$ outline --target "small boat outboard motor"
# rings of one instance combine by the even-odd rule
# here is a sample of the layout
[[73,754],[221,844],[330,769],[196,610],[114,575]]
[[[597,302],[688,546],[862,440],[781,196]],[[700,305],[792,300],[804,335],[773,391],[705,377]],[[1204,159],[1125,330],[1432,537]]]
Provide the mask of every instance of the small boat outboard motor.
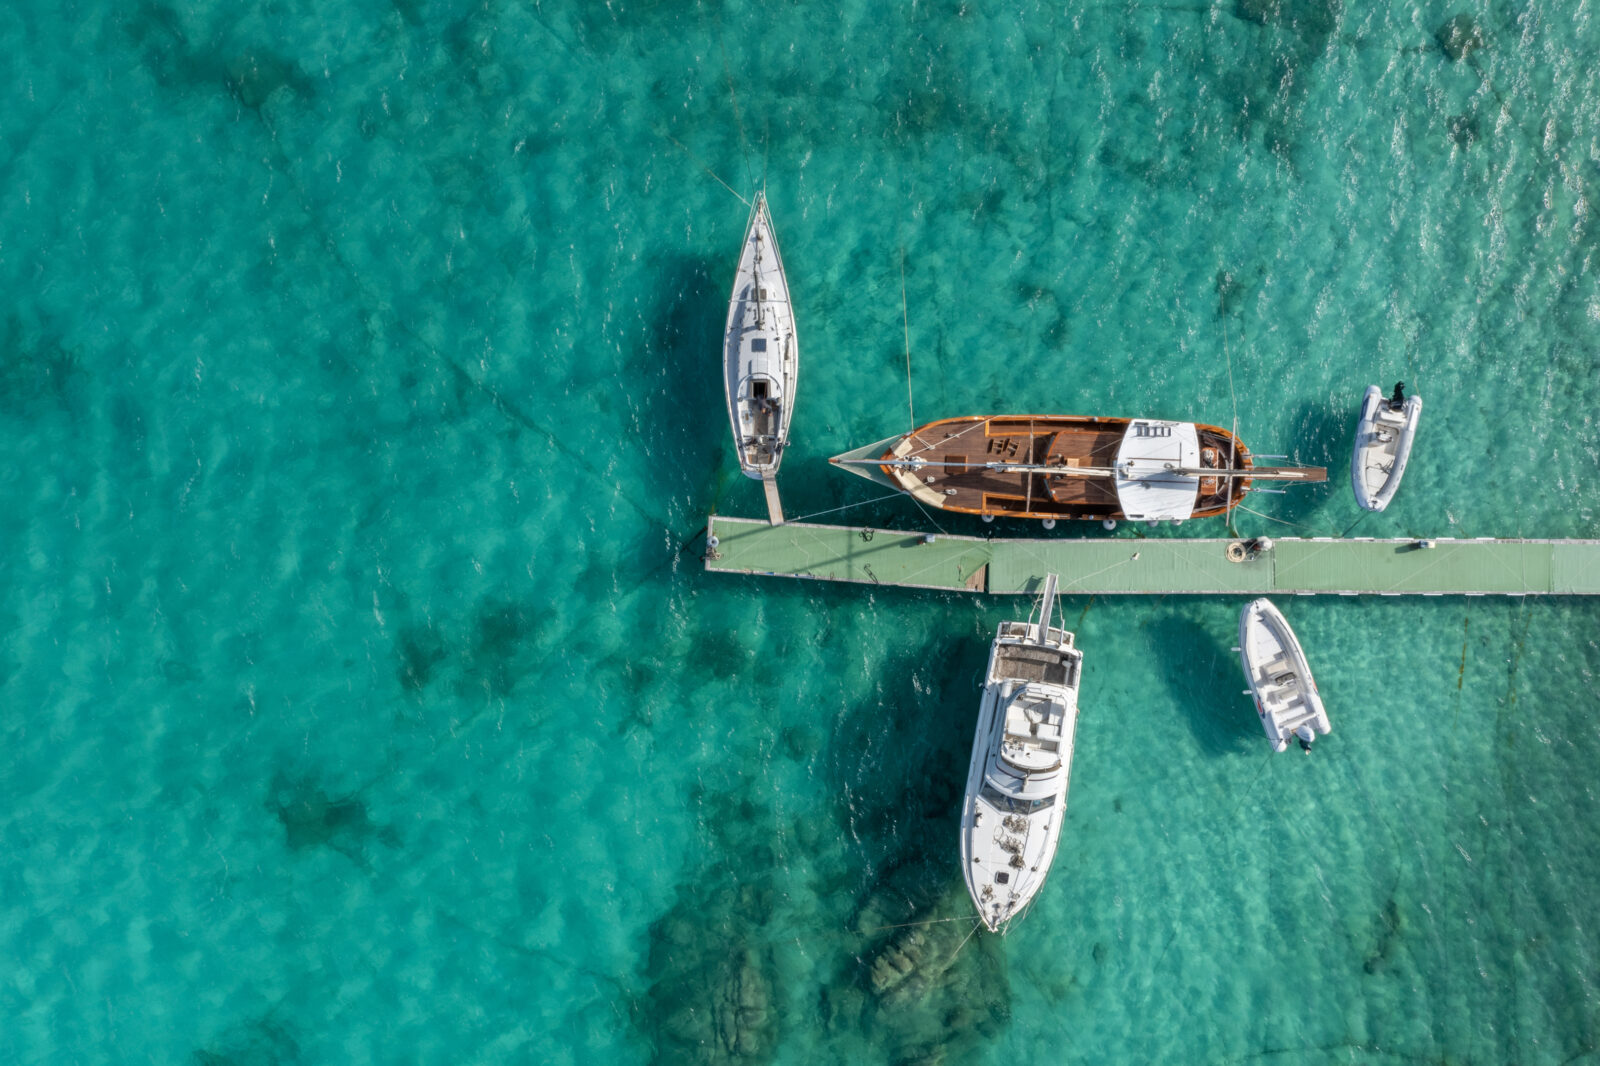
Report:
[[1393,395],[1389,401],[1390,407],[1395,410],[1401,410],[1404,406],[1405,401],[1404,392],[1405,385],[1404,382],[1397,382],[1394,388]]

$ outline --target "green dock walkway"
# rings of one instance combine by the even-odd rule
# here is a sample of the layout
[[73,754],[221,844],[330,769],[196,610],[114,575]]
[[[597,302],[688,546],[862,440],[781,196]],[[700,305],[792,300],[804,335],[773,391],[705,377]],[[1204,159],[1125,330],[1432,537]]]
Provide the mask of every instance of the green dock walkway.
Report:
[[[1003,594],[1032,593],[1049,571],[1059,574],[1062,593],[1126,594],[1536,595],[1600,595],[1600,540],[1437,539],[1426,549],[1415,540],[1273,538],[1271,549],[1245,554],[1237,540],[1188,538],[994,539],[799,523],[776,525],[757,520],[712,516],[707,533],[716,540],[704,563],[710,571]],[[1232,555],[1248,554],[1243,562],[1229,560]]]

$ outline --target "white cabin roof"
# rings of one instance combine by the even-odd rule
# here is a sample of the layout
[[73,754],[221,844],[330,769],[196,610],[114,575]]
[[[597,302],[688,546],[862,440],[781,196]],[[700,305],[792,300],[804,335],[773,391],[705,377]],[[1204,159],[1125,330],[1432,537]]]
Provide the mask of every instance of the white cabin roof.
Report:
[[1180,469],[1197,469],[1201,459],[1196,427],[1191,423],[1136,419],[1127,427],[1116,457],[1116,488],[1121,509],[1129,520],[1182,520],[1192,516],[1198,495],[1198,476],[1176,473]]

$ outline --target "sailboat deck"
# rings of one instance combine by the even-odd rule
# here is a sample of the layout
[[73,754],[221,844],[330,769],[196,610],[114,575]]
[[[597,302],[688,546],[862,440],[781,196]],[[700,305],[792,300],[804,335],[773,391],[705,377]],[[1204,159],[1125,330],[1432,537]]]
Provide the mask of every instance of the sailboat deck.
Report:
[[713,516],[709,529],[719,540],[717,555],[704,564],[713,571],[1006,594],[1035,593],[1047,572],[1059,573],[1062,594],[1130,594],[1551,595],[1600,595],[1600,540],[1436,540],[1433,550],[1420,549],[1413,540],[1277,538],[1274,548],[1238,564],[1227,559],[1228,539],[1114,537],[999,539],[924,533],[796,523],[772,527],[765,521]]

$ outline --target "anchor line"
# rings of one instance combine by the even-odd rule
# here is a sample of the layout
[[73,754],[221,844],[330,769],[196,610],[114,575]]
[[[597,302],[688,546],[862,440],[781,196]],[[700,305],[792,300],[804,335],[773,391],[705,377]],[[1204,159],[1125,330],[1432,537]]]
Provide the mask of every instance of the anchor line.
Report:
[[739,107],[733,77],[721,31],[720,15],[717,20],[718,26],[718,45],[724,68],[725,78],[729,89],[730,101],[740,136],[741,152],[746,169],[748,182],[753,186],[754,179],[750,161],[748,142]]
[[919,500],[914,496],[909,494],[905,494],[922,512],[931,524],[943,535],[949,535],[947,531],[941,526],[937,522]]
[[670,134],[662,133],[665,137],[681,150],[708,175],[738,199],[747,208],[751,208],[751,202],[738,192],[696,156],[692,151]]
[[1285,520],[1264,514],[1239,504],[1238,509],[1265,519],[1296,528],[1307,530],[1318,535],[1330,535],[1323,531],[1306,525]]
[[903,328],[907,375],[909,432],[914,434],[916,430],[912,384],[911,354],[909,344],[909,330],[905,274],[905,253],[902,245],[900,259],[900,264]]
[[903,495],[898,489],[882,496],[867,500],[849,504],[823,511],[798,517],[790,520],[789,524],[843,511],[852,508],[878,502]]
[[901,923],[883,926],[861,931],[864,935],[895,929],[921,926],[967,920],[972,920],[973,916],[965,915],[959,915],[954,917],[913,922]]
[[1272,757],[1278,753],[1270,750],[1263,758],[1260,766],[1243,793],[1239,796],[1239,802],[1247,799],[1263,775],[1265,771],[1271,764]]
[[974,919],[974,922],[972,929],[967,936],[961,943],[951,957],[952,962],[965,946],[966,943],[971,940],[982,923],[982,918]]
[[1348,527],[1340,534],[1341,538],[1348,537],[1351,532],[1372,512],[1363,510],[1362,514]]
[[763,164],[761,184],[762,193],[765,193],[770,151],[770,115],[764,119],[763,130]]

